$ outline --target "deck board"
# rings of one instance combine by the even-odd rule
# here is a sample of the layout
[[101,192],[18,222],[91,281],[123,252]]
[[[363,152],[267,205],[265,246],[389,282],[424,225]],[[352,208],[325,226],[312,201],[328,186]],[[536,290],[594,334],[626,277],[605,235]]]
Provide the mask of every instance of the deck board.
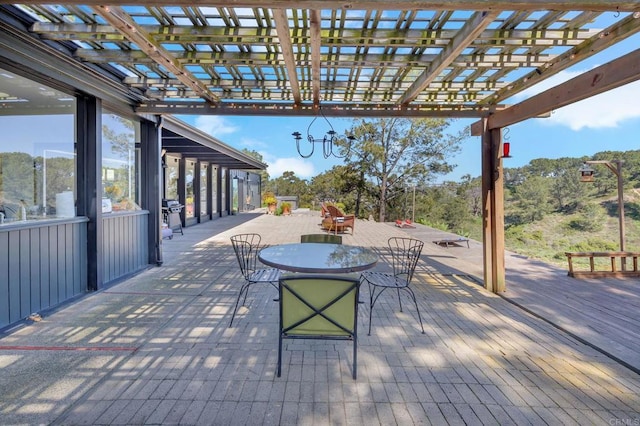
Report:
[[[640,367],[640,280],[632,277],[616,278],[572,278],[567,275],[568,269],[549,264],[522,256],[508,251],[505,256],[506,276],[506,291],[500,295],[560,328],[639,371]],[[470,249],[459,247],[446,249],[427,243],[423,252],[428,261],[438,265],[439,271],[444,266],[465,274],[473,275],[481,283],[483,279],[482,262],[482,243],[471,240]],[[452,234],[419,225],[414,229],[402,230],[411,236],[426,241],[458,237]]]

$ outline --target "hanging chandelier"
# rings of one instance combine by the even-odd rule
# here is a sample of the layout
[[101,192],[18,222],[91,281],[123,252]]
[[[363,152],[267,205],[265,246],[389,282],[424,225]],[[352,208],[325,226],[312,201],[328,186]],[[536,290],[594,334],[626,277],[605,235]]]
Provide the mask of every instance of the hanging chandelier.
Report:
[[[346,137],[347,141],[345,154],[341,156],[336,154],[334,150],[334,145],[336,141],[336,133],[328,119],[324,115],[318,106],[318,115],[312,120],[307,129],[307,140],[311,146],[310,152],[305,155],[301,150],[301,144],[302,136],[300,132],[291,133],[295,140],[298,153],[302,158],[308,158],[312,156],[314,152],[316,143],[322,143],[324,159],[326,159],[332,156],[339,158],[344,158],[348,156],[350,152],[352,142],[356,139],[351,134]],[[329,126],[330,130],[327,131],[323,138],[315,138],[310,132],[312,126],[319,116],[321,116]]]

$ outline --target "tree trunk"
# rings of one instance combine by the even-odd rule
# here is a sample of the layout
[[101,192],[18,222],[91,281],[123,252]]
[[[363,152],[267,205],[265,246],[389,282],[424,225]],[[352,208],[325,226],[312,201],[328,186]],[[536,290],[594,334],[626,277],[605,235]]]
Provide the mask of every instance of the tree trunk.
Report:
[[385,221],[386,209],[386,187],[387,181],[385,176],[382,181],[380,196],[379,222],[382,223]]
[[354,214],[356,218],[360,216],[359,213],[363,187],[364,187],[364,171],[365,170],[361,169],[360,178],[357,189],[356,197],[355,210]]

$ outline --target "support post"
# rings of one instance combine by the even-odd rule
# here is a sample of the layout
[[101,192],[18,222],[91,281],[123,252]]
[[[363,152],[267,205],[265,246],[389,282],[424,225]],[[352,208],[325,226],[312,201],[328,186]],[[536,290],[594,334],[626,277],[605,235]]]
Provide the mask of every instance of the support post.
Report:
[[161,229],[162,221],[161,217],[162,215],[161,203],[163,183],[161,149],[162,118],[158,115],[156,123],[144,120],[141,123],[141,156],[143,160],[141,162],[142,194],[142,206],[149,211],[148,224],[148,259],[150,264],[154,263],[159,266],[163,264],[162,245],[162,233]]
[[502,150],[502,129],[487,130],[487,121],[483,119],[482,146],[482,191],[483,213],[483,251],[485,288],[495,293],[506,291],[504,252],[504,192],[503,187],[504,183],[501,154]]
[[102,253],[103,239],[102,206],[102,151],[101,147],[102,133],[102,105],[100,99],[81,95],[78,99],[78,139],[77,143],[78,159],[78,215],[85,215],[89,220],[87,226],[87,290],[95,291],[103,287],[103,268]]

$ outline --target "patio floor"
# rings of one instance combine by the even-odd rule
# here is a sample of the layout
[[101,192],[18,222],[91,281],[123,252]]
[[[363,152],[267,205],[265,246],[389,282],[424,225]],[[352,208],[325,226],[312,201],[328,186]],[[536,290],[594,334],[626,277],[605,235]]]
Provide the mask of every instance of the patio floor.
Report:
[[[241,308],[231,329],[228,323],[242,279],[228,238],[236,233],[259,232],[267,245],[298,241],[301,234],[319,232],[320,215],[300,212],[286,218],[254,213],[231,216],[184,230],[184,234],[163,242],[164,263],[109,288],[90,295],[0,337],[0,424],[196,424],[221,425],[252,424],[346,424],[350,425],[469,424],[574,424],[627,425],[640,423],[640,362],[638,358],[640,291],[637,280],[576,280],[566,277],[566,271],[510,254],[507,259],[507,294],[498,297],[481,287],[482,267],[481,244],[472,240],[471,247],[441,247],[431,243],[441,232],[418,225],[416,229],[402,229],[383,223],[357,221],[354,236],[344,235],[344,243],[369,246],[382,253],[390,236],[413,236],[426,242],[413,284],[419,303],[426,334],[421,334],[415,311],[408,302],[401,314],[391,293],[375,305],[372,334],[367,337],[368,308],[362,304],[359,316],[358,380],[351,378],[351,344],[347,342],[305,341],[286,342],[281,378],[275,377],[277,354],[277,311],[273,286],[253,286],[245,309]],[[383,258],[375,268],[383,271],[389,267]]]

